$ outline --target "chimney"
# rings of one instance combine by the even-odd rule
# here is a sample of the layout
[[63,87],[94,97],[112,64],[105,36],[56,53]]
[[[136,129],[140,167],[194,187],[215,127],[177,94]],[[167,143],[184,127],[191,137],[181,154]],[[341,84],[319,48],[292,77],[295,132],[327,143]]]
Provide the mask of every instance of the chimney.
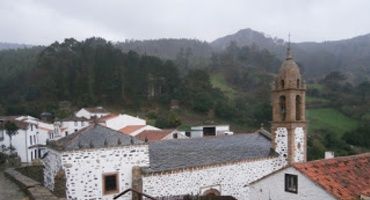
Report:
[[330,159],[335,157],[335,155],[333,151],[326,151],[325,153],[325,157],[323,158],[327,159]]

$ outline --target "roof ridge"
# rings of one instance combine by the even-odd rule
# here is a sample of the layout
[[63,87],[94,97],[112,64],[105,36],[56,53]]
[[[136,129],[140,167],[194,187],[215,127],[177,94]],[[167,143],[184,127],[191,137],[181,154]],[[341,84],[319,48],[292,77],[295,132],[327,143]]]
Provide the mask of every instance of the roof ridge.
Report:
[[365,152],[367,153],[356,154],[354,155],[342,156],[326,159],[322,159],[316,160],[300,163],[293,163],[292,166],[299,166],[308,164],[321,163],[331,162],[332,160],[341,161],[350,159],[354,158],[363,157],[370,157],[370,152]]

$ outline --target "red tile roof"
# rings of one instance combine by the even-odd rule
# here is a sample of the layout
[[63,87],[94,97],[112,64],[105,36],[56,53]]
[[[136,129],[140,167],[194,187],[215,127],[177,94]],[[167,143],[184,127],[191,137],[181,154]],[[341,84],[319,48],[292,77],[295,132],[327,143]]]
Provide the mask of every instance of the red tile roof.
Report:
[[370,153],[361,154],[352,156],[340,157],[329,159],[320,160],[303,163],[299,163],[293,164],[293,167],[305,175],[335,197],[339,199],[348,200],[359,199],[360,195],[370,196]]
[[140,140],[144,141],[146,140],[150,142],[151,141],[156,141],[161,140],[173,132],[173,130],[168,129],[166,130],[146,130],[137,135],[136,138],[140,139]]
[[121,131],[119,132],[129,135],[134,132],[146,126],[147,125],[130,125],[126,126],[118,131]]

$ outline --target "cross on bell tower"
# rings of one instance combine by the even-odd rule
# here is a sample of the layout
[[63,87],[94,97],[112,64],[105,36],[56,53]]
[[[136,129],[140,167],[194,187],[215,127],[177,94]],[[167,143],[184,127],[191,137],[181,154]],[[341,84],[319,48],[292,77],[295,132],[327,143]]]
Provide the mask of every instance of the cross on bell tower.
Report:
[[302,77],[298,66],[293,59],[291,52],[290,39],[290,33],[289,35],[289,41],[287,47],[287,57],[283,62],[274,83],[272,91],[272,95],[273,119],[272,123],[273,147],[275,151],[285,158],[290,163],[307,161],[307,128],[305,116],[305,96],[306,86],[302,80]]

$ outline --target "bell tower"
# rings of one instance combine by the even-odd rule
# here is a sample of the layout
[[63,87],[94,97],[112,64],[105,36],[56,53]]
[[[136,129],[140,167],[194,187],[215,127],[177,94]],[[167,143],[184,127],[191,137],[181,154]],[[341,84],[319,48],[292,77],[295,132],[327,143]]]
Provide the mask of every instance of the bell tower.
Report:
[[277,153],[279,153],[289,164],[297,162],[304,162],[307,158],[307,129],[305,115],[305,96],[306,86],[304,83],[298,66],[293,59],[291,54],[290,43],[289,41],[287,51],[287,56],[282,64],[278,74],[274,82],[272,90],[272,105],[273,115],[272,128],[271,132],[273,136],[273,147]]

